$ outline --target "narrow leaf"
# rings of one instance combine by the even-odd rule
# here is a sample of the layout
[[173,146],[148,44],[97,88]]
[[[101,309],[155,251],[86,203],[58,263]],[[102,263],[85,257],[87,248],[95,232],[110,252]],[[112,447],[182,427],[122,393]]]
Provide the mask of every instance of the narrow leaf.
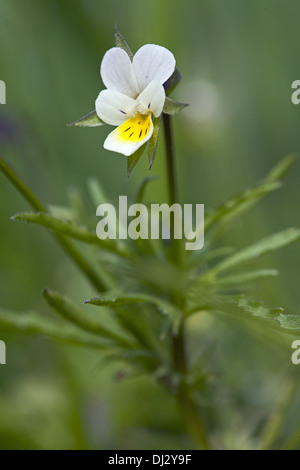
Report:
[[132,293],[128,294],[109,294],[89,300],[85,301],[85,303],[93,305],[102,307],[104,306],[108,307],[117,308],[124,306],[138,304],[142,304],[149,303],[156,306],[160,313],[169,317],[169,321],[168,326],[173,332],[173,333],[177,333],[179,326],[181,318],[181,312],[174,306],[170,303],[160,298],[151,295],[138,293]]
[[222,223],[222,226],[226,225],[234,219],[254,206],[264,197],[275,190],[279,189],[282,183],[274,181],[276,182],[265,183],[250,189],[244,190],[231,198],[212,212],[208,214],[205,219],[205,227],[207,231],[213,224]]
[[[96,289],[101,292],[106,290],[106,284],[99,276],[86,260],[76,248],[68,239],[57,234],[54,234],[54,236],[63,250],[73,261],[79,269],[87,278]],[[46,207],[42,203],[18,175],[14,170],[4,159],[0,157],[0,170],[31,206],[35,211],[48,212]]]
[[93,177],[88,180],[88,188],[91,199],[95,207],[98,207],[100,204],[107,203],[109,200],[104,191],[102,186],[98,180],[99,179],[97,179]]
[[265,238],[258,242],[242,250],[227,258],[209,271],[205,277],[209,278],[213,277],[222,272],[234,268],[239,265],[257,258],[264,254],[277,250],[300,239],[300,229],[290,228]]
[[272,182],[280,180],[295,162],[297,158],[298,157],[294,154],[290,154],[280,161],[270,172],[265,178],[265,182]]
[[261,183],[249,189],[244,190],[231,198],[212,212],[207,214],[205,220],[205,228],[207,232],[212,226],[214,230],[213,235],[215,237],[221,233],[223,229],[228,227],[228,224],[250,210],[269,194],[275,190],[279,189],[281,186],[280,180],[295,161],[295,155],[289,155],[282,160],[263,180]]
[[67,126],[72,127],[97,127],[107,124],[99,118],[95,110],[85,116],[75,121],[68,124],[67,125]]
[[241,272],[237,274],[233,275],[229,275],[218,279],[213,281],[218,285],[222,285],[243,284],[248,282],[252,282],[265,277],[276,276],[279,274],[279,271],[272,269],[263,269],[261,270],[257,270],[245,272]]
[[157,306],[161,313],[166,315],[170,314],[174,311],[175,307],[163,300],[157,297],[151,295],[138,293],[132,293],[128,294],[106,294],[96,298],[90,300],[86,300],[85,303],[90,304],[97,306],[119,307],[119,306],[136,304],[143,303],[149,303],[153,304]]
[[53,322],[53,319],[46,319],[40,314],[33,312],[16,312],[0,310],[0,326],[11,328],[18,330],[24,334],[33,335],[43,335],[51,339],[60,341],[65,343],[102,349],[113,346],[111,342],[104,342],[95,336],[83,332],[72,326],[60,324]]
[[10,219],[13,221],[25,221],[31,223],[37,224],[53,231],[59,234],[68,236],[86,243],[98,246],[106,250],[111,251],[123,257],[128,257],[129,253],[125,246],[118,241],[112,240],[102,240],[98,238],[96,234],[91,231],[86,227],[78,225],[71,221],[64,221],[46,213],[18,213]]
[[45,299],[50,306],[60,315],[65,319],[85,331],[99,335],[114,341],[120,345],[128,347],[129,346],[128,341],[101,325],[98,320],[95,319],[85,311],[79,308],[66,297],[56,292],[46,288],[43,293]]

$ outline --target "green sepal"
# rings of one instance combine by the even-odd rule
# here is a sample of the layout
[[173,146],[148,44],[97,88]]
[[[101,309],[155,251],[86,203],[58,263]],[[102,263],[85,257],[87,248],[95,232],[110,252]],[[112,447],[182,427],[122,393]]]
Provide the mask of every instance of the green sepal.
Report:
[[133,54],[131,50],[123,36],[120,32],[116,24],[115,23],[114,28],[115,46],[121,48],[127,53],[130,58],[131,62],[133,59]]
[[154,118],[153,127],[153,133],[150,140],[149,139],[148,155],[149,167],[149,171],[151,170],[155,157],[157,148],[158,140],[160,125],[161,118],[159,116],[158,118]]
[[75,121],[68,124],[66,124],[70,127],[97,127],[107,124],[99,118],[95,110],[85,116]]
[[147,142],[141,146],[138,150],[127,158],[127,177],[129,178],[130,175],[133,169],[136,165],[140,159],[145,149]]
[[188,104],[177,102],[167,97],[166,97],[164,106],[163,111],[166,114],[173,115],[177,113],[186,107],[189,106]]

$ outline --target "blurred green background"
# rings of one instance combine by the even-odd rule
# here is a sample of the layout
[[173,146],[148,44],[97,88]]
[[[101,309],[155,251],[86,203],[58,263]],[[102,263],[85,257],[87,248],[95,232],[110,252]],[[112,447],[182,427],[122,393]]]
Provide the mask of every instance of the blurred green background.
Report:
[[[127,194],[132,197],[147,172],[147,158],[141,160],[130,178],[126,180],[126,158],[103,150],[107,128],[91,129],[69,128],[65,125],[94,109],[94,102],[102,86],[99,69],[104,52],[113,46],[113,24],[117,24],[134,52],[145,43],[162,44],[174,53],[183,78],[173,97],[191,105],[175,119],[176,150],[181,200],[186,203],[204,203],[207,208],[216,206],[229,196],[260,179],[286,154],[299,150],[300,108],[291,104],[291,83],[300,78],[300,3],[296,0],[184,0],[0,0],[0,77],[7,85],[7,104],[0,106],[0,151],[18,170],[44,201],[57,205],[65,205],[77,186],[85,196],[88,177],[97,176],[112,199]],[[175,405],[149,377],[118,380],[119,367],[110,365],[105,368],[95,353],[38,339],[28,338],[10,331],[0,331],[0,338],[7,343],[7,366],[0,366],[0,448],[73,449],[85,448],[174,449],[184,447],[180,418]],[[269,413],[281,390],[283,381],[296,381],[300,369],[290,363],[292,337],[267,339],[258,331],[246,331],[245,327],[219,320],[210,339],[213,357],[218,366],[215,378],[217,403],[206,399],[222,417],[225,438],[229,448],[251,447],[247,431],[256,419]],[[16,311],[33,308],[46,315],[49,311],[40,294],[45,286],[62,290],[78,303],[93,296],[93,291],[42,228],[9,222],[10,216],[29,207],[2,176],[0,182],[0,305]],[[298,161],[283,187],[227,233],[224,240],[233,247],[240,247],[288,226],[300,226],[299,199],[300,166]],[[272,306],[286,306],[289,312],[300,313],[299,264],[300,247],[299,243],[265,259],[265,266],[280,269],[281,277],[260,282],[254,297],[265,300]],[[166,201],[166,191],[163,140],[161,135],[158,152],[152,173],[161,177],[152,186],[153,200]],[[299,398],[294,393],[283,433],[296,432],[299,419]]]

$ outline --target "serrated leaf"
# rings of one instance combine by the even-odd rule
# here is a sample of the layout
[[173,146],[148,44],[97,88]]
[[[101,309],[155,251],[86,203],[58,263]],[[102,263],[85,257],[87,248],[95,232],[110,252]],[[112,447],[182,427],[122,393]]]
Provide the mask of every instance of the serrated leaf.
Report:
[[159,116],[158,118],[154,118],[153,125],[153,133],[150,140],[149,139],[148,156],[149,166],[149,170],[151,170],[155,158],[157,147],[159,134],[161,118]]
[[292,314],[288,314],[280,313],[278,317],[278,321],[280,322],[280,326],[285,329],[292,330],[298,330],[298,331],[300,335],[300,315]]
[[135,153],[127,157],[127,177],[128,179],[133,169],[136,165],[142,156],[144,152],[147,142],[141,146]]
[[214,238],[221,234],[223,229],[228,227],[230,223],[251,209],[269,194],[282,186],[280,180],[295,161],[295,155],[289,155],[282,160],[263,180],[261,183],[249,189],[244,190],[230,198],[230,199],[211,212],[205,215],[205,229],[207,234],[209,229],[213,229],[213,231],[207,235]]
[[172,75],[171,76],[164,84],[165,91],[168,96],[172,91],[173,91],[180,81],[182,77],[182,76],[178,68],[175,68],[175,69]]
[[119,307],[137,304],[143,304],[147,303],[155,305],[161,314],[168,316],[170,320],[169,327],[172,331],[176,333],[178,329],[181,317],[181,313],[175,306],[168,302],[160,298],[151,295],[138,293],[120,294],[115,294],[106,294],[96,298],[90,300],[86,300],[85,303],[101,307],[108,307],[117,308]]
[[265,277],[276,276],[280,273],[276,270],[272,269],[260,269],[262,270],[257,270],[237,273],[239,274],[225,276],[221,278],[214,280],[214,284],[223,286],[235,284],[243,284],[248,282],[252,282]]
[[262,302],[257,302],[251,301],[247,299],[244,296],[239,298],[236,302],[238,306],[248,313],[254,316],[259,317],[263,319],[272,321],[277,323],[277,326],[285,330],[288,330],[294,333],[300,334],[300,315],[291,314],[287,314],[283,308],[279,307],[275,308],[271,308],[267,306]]
[[92,111],[92,112],[77,120],[68,124],[66,124],[70,127],[98,127],[106,124],[105,122],[100,119],[96,112],[97,111]]
[[127,53],[131,60],[132,62],[133,58],[133,54],[126,41],[123,36],[120,32],[116,24],[114,26],[115,45],[115,46],[123,49]]
[[218,231],[222,227],[227,225],[230,222],[238,217],[258,203],[262,198],[281,187],[281,182],[271,182],[269,183],[264,183],[253,188],[244,190],[231,198],[212,212],[207,214],[205,220],[205,227],[206,231],[218,222]]
[[91,304],[97,306],[119,307],[119,306],[135,304],[142,303],[151,303],[156,305],[163,314],[167,315],[173,312],[174,308],[172,305],[161,299],[147,294],[136,293],[122,294],[113,294],[105,294],[90,300],[86,300],[85,303]]
[[269,252],[275,251],[300,239],[300,229],[290,228],[265,238],[258,242],[244,249],[225,259],[206,274],[204,278],[211,279],[222,272],[230,270],[240,265],[253,260]]
[[173,115],[177,113],[186,107],[190,105],[178,102],[177,102],[173,100],[168,97],[166,97],[164,106],[163,111],[165,113],[171,115]]
[[106,250],[111,251],[123,257],[128,257],[129,253],[123,244],[118,241],[108,239],[104,240],[99,239],[96,234],[91,231],[86,227],[78,225],[71,221],[65,221],[43,212],[37,213],[27,212],[29,213],[18,213],[10,219],[13,221],[24,221],[42,226],[59,234],[67,236],[89,244],[96,245]]
[[51,339],[70,344],[102,349],[111,348],[112,344],[111,342],[104,342],[92,334],[87,334],[72,326],[54,322],[53,319],[47,319],[40,314],[33,312],[19,312],[5,311],[1,309],[0,312],[0,324],[2,327],[11,328],[18,330],[23,334],[34,335],[43,335]]

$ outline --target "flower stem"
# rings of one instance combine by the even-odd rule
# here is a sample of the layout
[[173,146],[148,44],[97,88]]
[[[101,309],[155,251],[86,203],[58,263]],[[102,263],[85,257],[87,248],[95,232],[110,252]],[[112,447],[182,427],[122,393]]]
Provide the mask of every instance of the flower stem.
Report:
[[[185,418],[187,429],[191,436],[197,448],[207,450],[208,446],[206,435],[203,426],[199,411],[193,400],[188,386],[185,381],[188,372],[188,368],[186,355],[185,336],[185,320],[182,318],[177,334],[172,337],[172,353],[174,370],[181,379],[176,392],[178,401]],[[178,203],[178,189],[176,177],[176,171],[174,147],[174,142],[170,115],[163,114],[163,119],[165,135],[165,142],[168,180],[168,184],[169,204],[172,205]],[[181,266],[182,258],[182,245],[181,240],[174,239],[174,217],[171,223],[171,253],[174,257],[174,261]],[[182,298],[176,294],[173,294],[173,301],[182,308]]]
[[176,170],[175,159],[173,134],[171,122],[171,116],[167,114],[163,114],[163,121],[165,134],[166,156],[167,160],[168,178],[169,202],[170,206],[175,203],[178,202],[178,191],[176,177]]

